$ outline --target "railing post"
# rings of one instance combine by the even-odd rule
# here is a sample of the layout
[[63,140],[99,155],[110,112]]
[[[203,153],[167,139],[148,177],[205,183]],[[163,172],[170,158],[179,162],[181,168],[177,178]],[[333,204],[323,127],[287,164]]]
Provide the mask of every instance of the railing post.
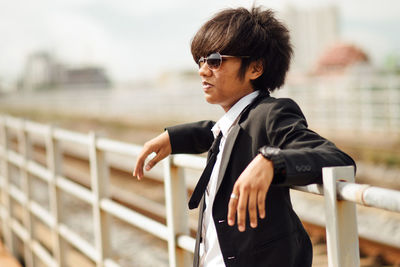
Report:
[[66,266],[65,256],[64,254],[66,250],[65,242],[62,238],[59,231],[59,225],[62,219],[61,216],[62,207],[61,204],[61,198],[60,191],[57,186],[57,181],[56,179],[57,175],[62,174],[62,152],[58,141],[54,139],[53,132],[53,127],[49,126],[45,137],[46,155],[47,168],[48,168],[51,174],[50,180],[48,185],[49,193],[50,212],[54,220],[54,225],[52,229],[52,250],[54,258],[57,263],[58,267]]
[[20,148],[20,152],[24,159],[24,163],[20,170],[22,184],[21,188],[26,198],[26,201],[23,206],[23,223],[28,235],[28,239],[25,244],[24,249],[24,255],[25,265],[28,267],[34,266],[34,259],[32,249],[33,226],[32,225],[32,217],[29,206],[30,200],[30,190],[31,186],[29,174],[27,170],[27,165],[28,161],[31,157],[32,153],[32,146],[28,135],[25,129],[25,120],[19,120],[18,135],[18,143]]
[[3,201],[5,209],[4,217],[2,219],[2,230],[6,245],[11,253],[15,255],[15,250],[13,236],[13,232],[11,228],[11,219],[12,215],[11,210],[12,210],[11,203],[11,199],[9,193],[10,176],[8,158],[8,150],[10,143],[7,130],[6,123],[6,117],[2,116],[0,118],[0,128],[2,139],[3,149],[2,160],[3,180],[4,178],[3,185]]
[[102,198],[109,198],[109,193],[108,188],[110,187],[109,176],[109,169],[105,157],[104,152],[97,149],[96,142],[96,136],[94,132],[90,132],[90,136],[89,153],[92,193],[94,196],[93,211],[94,229],[95,247],[98,253],[99,258],[96,264],[98,266],[103,266],[105,259],[110,256],[110,242],[109,231],[110,227],[109,222],[109,215],[101,209],[100,202]]
[[354,167],[350,166],[345,167],[335,167],[323,168],[323,180],[325,207],[326,227],[328,258],[328,267],[352,267],[360,265],[359,250],[357,225],[356,208],[356,204],[348,201],[338,200],[337,195],[337,181],[344,180],[350,182],[354,182]]
[[164,179],[165,197],[167,218],[168,236],[169,266],[172,267],[183,267],[190,266],[190,254],[177,246],[177,236],[182,234],[189,235],[187,207],[187,191],[184,178],[183,169],[171,165],[171,157],[169,157],[164,160]]

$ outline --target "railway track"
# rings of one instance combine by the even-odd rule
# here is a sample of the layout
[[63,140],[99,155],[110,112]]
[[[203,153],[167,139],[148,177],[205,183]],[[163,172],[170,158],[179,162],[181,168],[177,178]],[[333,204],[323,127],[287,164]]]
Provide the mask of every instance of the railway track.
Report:
[[[110,165],[110,190],[112,198],[128,207],[160,222],[165,223],[164,190],[162,181],[151,179],[144,179],[140,182],[132,177],[131,170],[123,169]],[[128,267],[133,266],[168,266],[168,259],[167,244],[150,235],[114,219],[112,226],[112,244],[115,254],[114,259],[122,265]],[[360,239],[361,266],[366,267],[391,266],[400,266],[400,249],[363,238]],[[93,243],[92,227],[90,217],[91,207],[65,194],[63,201],[65,205],[64,219],[67,225],[88,241]],[[83,157],[65,152],[63,156],[63,175],[84,187],[90,188],[89,169],[88,160]],[[325,228],[303,220],[303,224],[310,235],[314,249],[314,259],[313,266],[318,267],[327,266],[327,260],[325,240]],[[38,179],[32,178],[32,197],[42,205],[48,208],[48,199],[46,195],[46,185]],[[47,248],[51,251],[50,232],[38,221],[35,228],[36,235]],[[33,159],[45,166],[45,152],[42,145],[36,144],[34,148]],[[94,266],[76,251],[70,254],[70,261],[80,262],[80,266]],[[192,236],[195,236],[197,221],[197,212],[189,212],[189,224]],[[13,183],[18,184],[18,177],[16,173]],[[17,145],[15,142],[15,150]],[[134,163],[132,160],[132,168]]]

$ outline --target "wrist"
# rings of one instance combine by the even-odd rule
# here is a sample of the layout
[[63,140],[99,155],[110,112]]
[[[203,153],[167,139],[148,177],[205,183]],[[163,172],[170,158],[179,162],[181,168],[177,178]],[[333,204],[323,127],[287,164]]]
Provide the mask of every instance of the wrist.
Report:
[[272,163],[273,171],[273,183],[280,183],[285,179],[286,175],[286,168],[284,159],[281,153],[279,148],[273,147],[264,146],[259,149],[259,151],[261,155]]

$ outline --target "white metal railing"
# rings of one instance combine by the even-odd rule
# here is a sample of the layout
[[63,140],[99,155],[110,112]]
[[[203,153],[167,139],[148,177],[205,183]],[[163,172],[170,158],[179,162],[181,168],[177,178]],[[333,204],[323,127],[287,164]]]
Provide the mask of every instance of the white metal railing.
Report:
[[[137,156],[142,147],[99,137],[92,133],[86,135],[32,122],[6,116],[0,116],[0,191],[2,196],[0,208],[1,230],[7,247],[15,254],[14,234],[24,242],[24,259],[27,267],[35,266],[33,257],[37,257],[48,266],[66,266],[65,245],[70,244],[99,266],[119,266],[111,257],[109,215],[114,216],[163,240],[168,241],[169,259],[170,266],[188,266],[195,241],[189,234],[185,178],[183,169],[188,168],[201,170],[205,165],[205,159],[196,156],[178,155],[169,157],[163,161],[164,183],[167,221],[166,225],[145,216],[110,199],[109,184],[109,164],[105,159],[105,153],[111,152],[133,157]],[[357,204],[400,212],[400,192],[366,185],[355,184],[353,167],[332,167],[323,169],[323,185],[313,185],[293,188],[305,192],[324,195],[325,203],[328,256],[329,266],[359,266],[359,256],[357,222],[355,205]],[[93,213],[94,244],[86,241],[60,220],[62,205],[59,192],[66,192],[91,205]],[[91,188],[87,189],[62,175],[62,150],[59,145],[63,140],[86,146],[90,165]],[[49,192],[50,212],[30,197],[30,175],[34,175],[48,184]],[[52,230],[52,252],[48,251],[33,235],[32,216],[39,219]],[[43,166],[33,161],[31,135],[39,135],[45,138],[47,165]],[[21,172],[22,184],[21,189],[11,183],[9,164],[17,166]],[[23,220],[19,222],[12,210],[12,200],[23,206]],[[19,148],[17,153],[12,147],[10,131],[15,132]]]

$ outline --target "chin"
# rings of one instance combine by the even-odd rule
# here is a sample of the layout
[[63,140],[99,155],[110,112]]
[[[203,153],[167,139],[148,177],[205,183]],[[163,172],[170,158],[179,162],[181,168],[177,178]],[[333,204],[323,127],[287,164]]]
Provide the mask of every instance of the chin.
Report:
[[210,104],[217,104],[217,102],[214,98],[213,100],[213,97],[206,94],[205,97],[206,102],[208,102]]

